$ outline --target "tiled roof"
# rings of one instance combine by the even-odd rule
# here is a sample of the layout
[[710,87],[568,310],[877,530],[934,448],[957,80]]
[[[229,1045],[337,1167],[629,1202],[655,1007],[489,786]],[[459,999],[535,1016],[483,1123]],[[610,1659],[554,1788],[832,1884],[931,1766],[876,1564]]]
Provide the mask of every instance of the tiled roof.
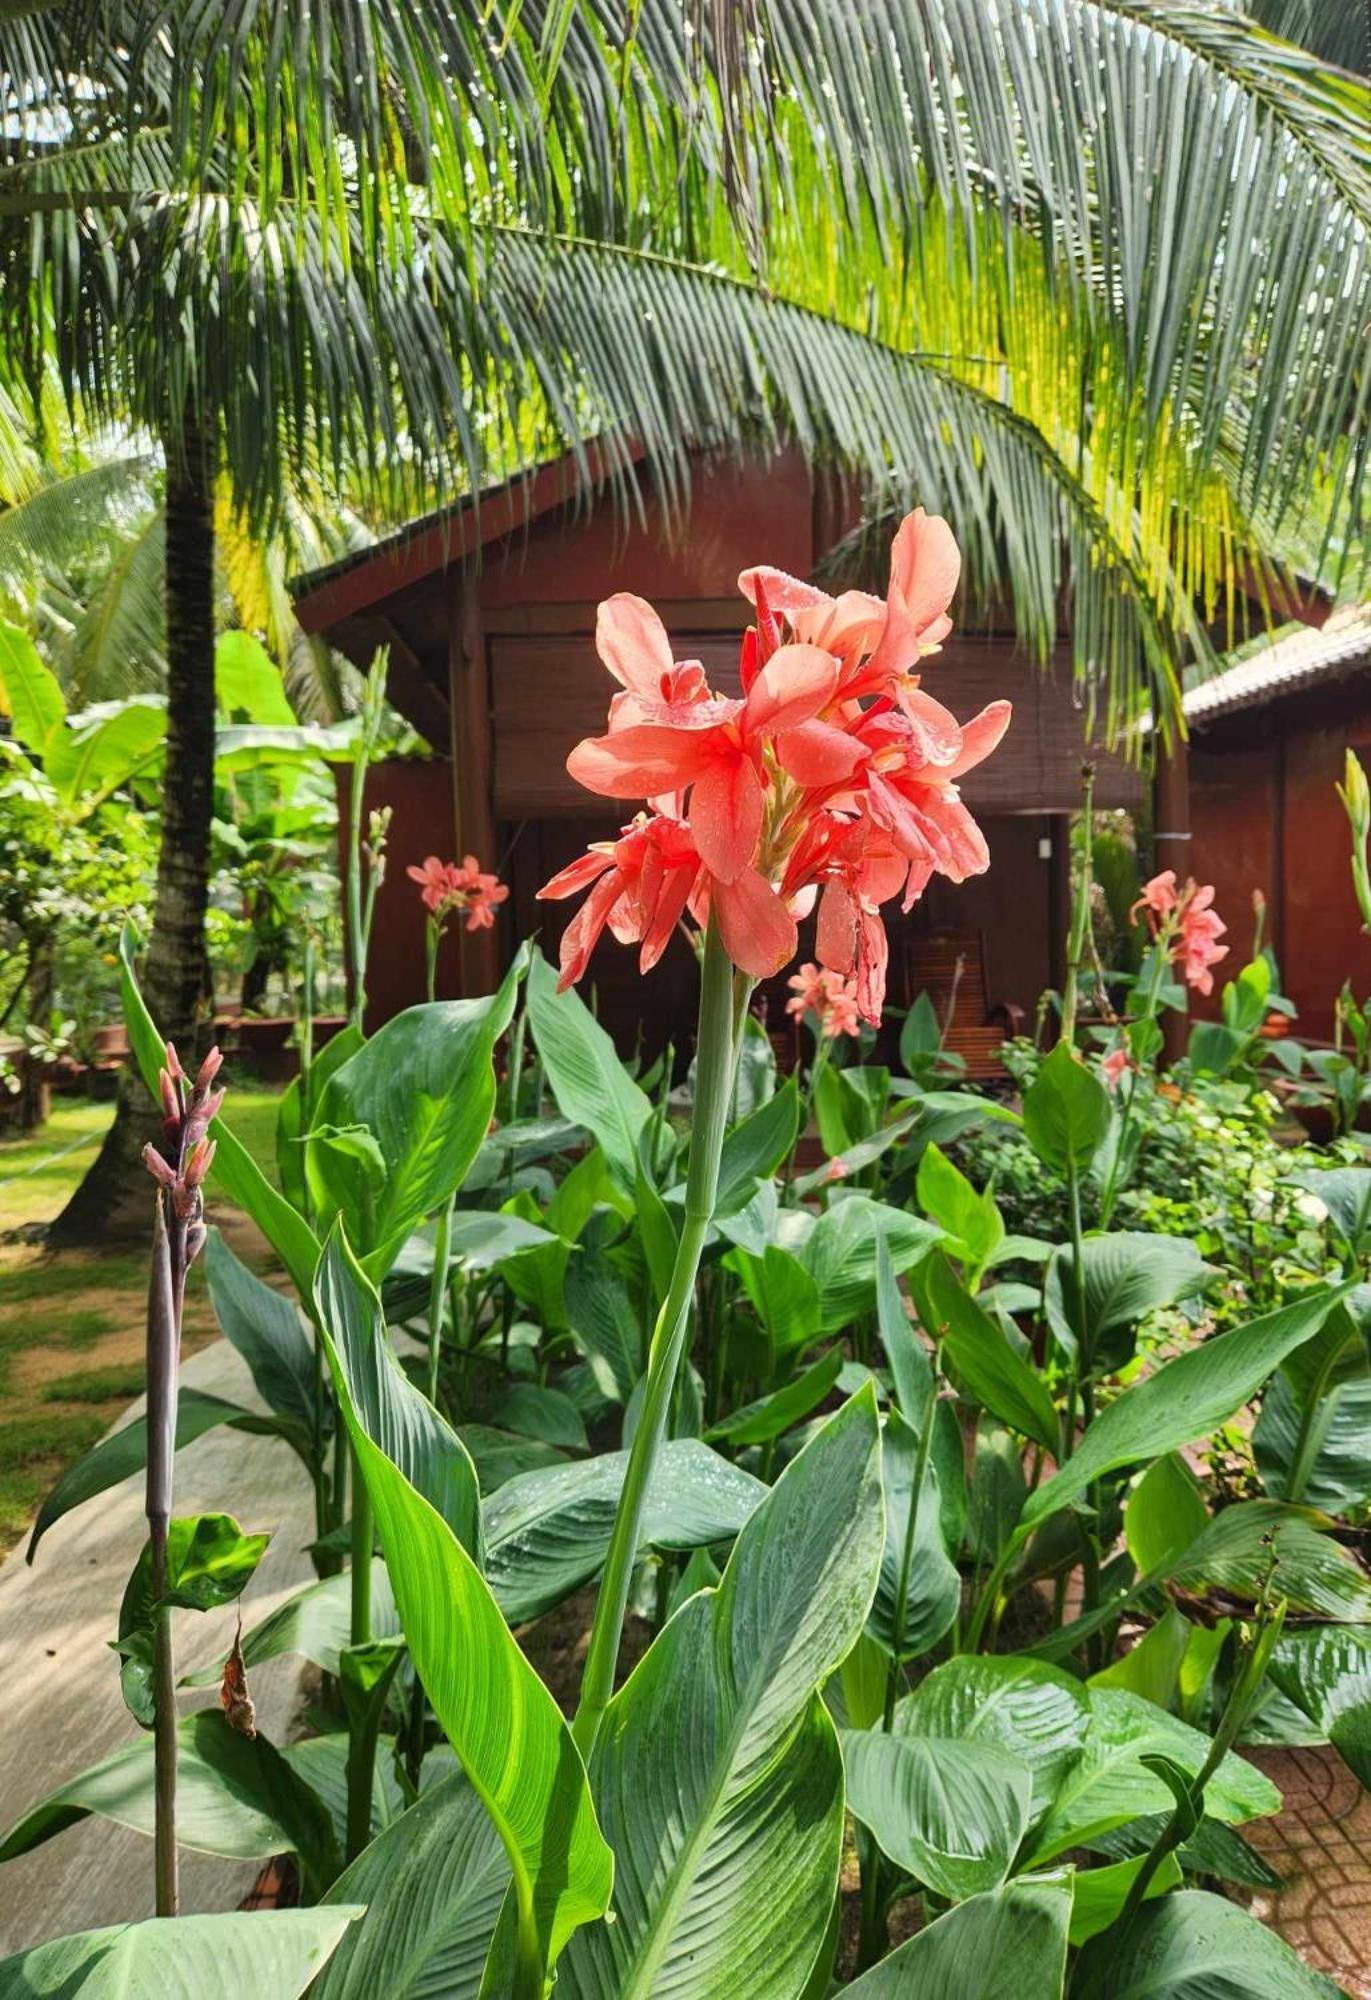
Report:
[[1184,693],[1183,710],[1190,725],[1201,727],[1227,713],[1266,702],[1348,670],[1361,661],[1371,662],[1371,603],[1336,608],[1320,628],[1296,625],[1253,647],[1246,657]]

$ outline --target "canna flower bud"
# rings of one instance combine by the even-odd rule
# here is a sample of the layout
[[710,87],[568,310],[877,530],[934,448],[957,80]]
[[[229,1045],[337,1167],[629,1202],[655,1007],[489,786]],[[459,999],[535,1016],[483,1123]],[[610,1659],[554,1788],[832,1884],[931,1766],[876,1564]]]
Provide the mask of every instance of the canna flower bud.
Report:
[[171,1189],[175,1187],[177,1180],[175,1170],[155,1146],[149,1143],[144,1147],[142,1157],[148,1171],[161,1187]]

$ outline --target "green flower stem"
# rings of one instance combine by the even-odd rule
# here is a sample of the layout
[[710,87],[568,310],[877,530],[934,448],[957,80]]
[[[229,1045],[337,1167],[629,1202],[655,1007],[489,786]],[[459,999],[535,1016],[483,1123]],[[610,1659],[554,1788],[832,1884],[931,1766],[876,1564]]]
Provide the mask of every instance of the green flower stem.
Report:
[[[1100,1228],[1107,1229],[1119,1191],[1118,1176],[1126,1154],[1126,1143],[1131,1124],[1137,1087],[1137,1075],[1130,1068],[1118,1135],[1101,1199],[1100,1212]],[[1160,937],[1154,944],[1148,985],[1143,1011],[1138,1020],[1154,1020],[1159,1003],[1162,970],[1169,962],[1168,951]]]
[[369,1643],[372,1637],[372,1608],[371,1579],[374,1532],[372,1506],[366,1482],[353,1453],[352,1476],[350,1642],[353,1646]]
[[430,1401],[436,1405],[438,1401],[439,1375],[443,1318],[451,1261],[451,1242],[456,1196],[454,1192],[440,1213],[435,1230],[434,1259],[428,1310],[429,1344],[427,1360],[427,1392]]
[[900,1644],[907,1607],[912,1561],[918,1528],[921,1497],[929,1458],[938,1398],[938,1376],[935,1368],[918,1440],[909,1512],[902,1549],[894,1606],[893,1634],[894,1647],[887,1675],[882,1728],[888,1733],[891,1729],[902,1678]]
[[738,1011],[733,968],[712,921],[704,949],[696,1062],[696,1091],[682,1230],[667,1294],[652,1337],[641,1413],[632,1445],[596,1605],[573,1736],[587,1760],[610,1697],[649,1483],[666,1426],[674,1384],[685,1344],[696,1279],[716,1200],[721,1153],[732,1091]]

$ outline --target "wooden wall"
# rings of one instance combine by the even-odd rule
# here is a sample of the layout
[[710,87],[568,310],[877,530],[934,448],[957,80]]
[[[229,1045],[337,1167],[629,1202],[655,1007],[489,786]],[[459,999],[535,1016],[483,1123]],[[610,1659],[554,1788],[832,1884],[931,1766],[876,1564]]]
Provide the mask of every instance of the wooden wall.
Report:
[[1371,990],[1371,940],[1362,932],[1350,875],[1349,827],[1335,789],[1349,745],[1367,762],[1371,759],[1371,690],[1364,676],[1222,720],[1195,736],[1190,756],[1193,874],[1216,887],[1216,906],[1230,927],[1232,951],[1217,975],[1215,997],[1194,1011],[1213,1017],[1223,976],[1246,961],[1253,936],[1252,891],[1259,888],[1268,902],[1268,937],[1277,951],[1286,991],[1300,1010],[1295,1032],[1315,1040],[1332,1038],[1334,997],[1349,975],[1361,997]]

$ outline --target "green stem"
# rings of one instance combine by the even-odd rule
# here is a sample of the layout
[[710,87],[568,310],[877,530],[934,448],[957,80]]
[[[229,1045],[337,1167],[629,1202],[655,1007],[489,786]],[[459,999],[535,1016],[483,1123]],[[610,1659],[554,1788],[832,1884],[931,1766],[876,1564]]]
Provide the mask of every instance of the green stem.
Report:
[[430,1401],[437,1406],[443,1318],[451,1258],[451,1240],[456,1196],[455,1191],[439,1215],[435,1233],[434,1260],[428,1310],[429,1336],[427,1393]]
[[371,1591],[374,1532],[371,1498],[354,1452],[352,1456],[351,1589],[350,1643],[354,1646],[369,1643],[372,1637],[372,1612]]
[[[1077,1367],[1084,1427],[1087,1431],[1094,1415],[1093,1343],[1089,1339],[1087,1298],[1083,1262],[1083,1228],[1079,1171],[1073,1159],[1069,1159],[1067,1169],[1071,1238],[1072,1280],[1077,1330]],[[1083,1564],[1083,1607],[1087,1614],[1097,1610],[1099,1602],[1100,1558],[1097,1527],[1090,1524],[1083,1529],[1085,1548]],[[1099,1487],[1093,1483],[1088,1490],[1098,1520]]]
[[[1117,1199],[1119,1175],[1126,1155],[1126,1141],[1130,1130],[1138,1081],[1136,1073],[1130,1068],[1118,1136],[1101,1200],[1100,1213],[1100,1228],[1107,1228]],[[1155,1017],[1160,996],[1161,971],[1169,960],[1159,940],[1154,945],[1144,1008],[1138,1021],[1152,1021]]]
[[938,1377],[934,1373],[917,1446],[909,1511],[903,1543],[894,1604],[893,1635],[894,1646],[888,1670],[883,1715],[883,1730],[890,1732],[902,1680],[900,1644],[907,1610],[911,1567],[918,1527],[920,1504],[929,1457],[938,1396]]
[[154,1833],[155,1912],[158,1917],[176,1917],[179,1906],[178,1858],[176,1818],[178,1741],[171,1611],[161,1600],[167,1589],[166,1524],[157,1522],[152,1529],[152,1592],[157,1608],[154,1613],[154,1774],[155,1808]]
[[352,1002],[350,1012],[351,1025],[361,1034],[366,1003],[365,981],[366,963],[366,943],[363,913],[362,866],[362,813],[367,760],[360,745],[354,764],[349,798],[347,880],[346,884],[348,937],[352,960]]
[[1093,807],[1094,766],[1087,762],[1082,768],[1083,791],[1082,810],[1082,844],[1079,871],[1075,881],[1071,929],[1068,944],[1068,959],[1063,994],[1060,1039],[1070,1045],[1074,1040],[1077,1014],[1079,969],[1085,958],[1089,925],[1092,870]]
[[674,1384],[686,1338],[695,1283],[716,1200],[721,1152],[731,1094],[736,1040],[733,966],[711,921],[703,957],[692,1135],[682,1230],[668,1290],[652,1337],[642,1406],[616,1514],[594,1616],[573,1735],[584,1757],[588,1757],[611,1694],[625,1613],[651,1475],[665,1429]]

